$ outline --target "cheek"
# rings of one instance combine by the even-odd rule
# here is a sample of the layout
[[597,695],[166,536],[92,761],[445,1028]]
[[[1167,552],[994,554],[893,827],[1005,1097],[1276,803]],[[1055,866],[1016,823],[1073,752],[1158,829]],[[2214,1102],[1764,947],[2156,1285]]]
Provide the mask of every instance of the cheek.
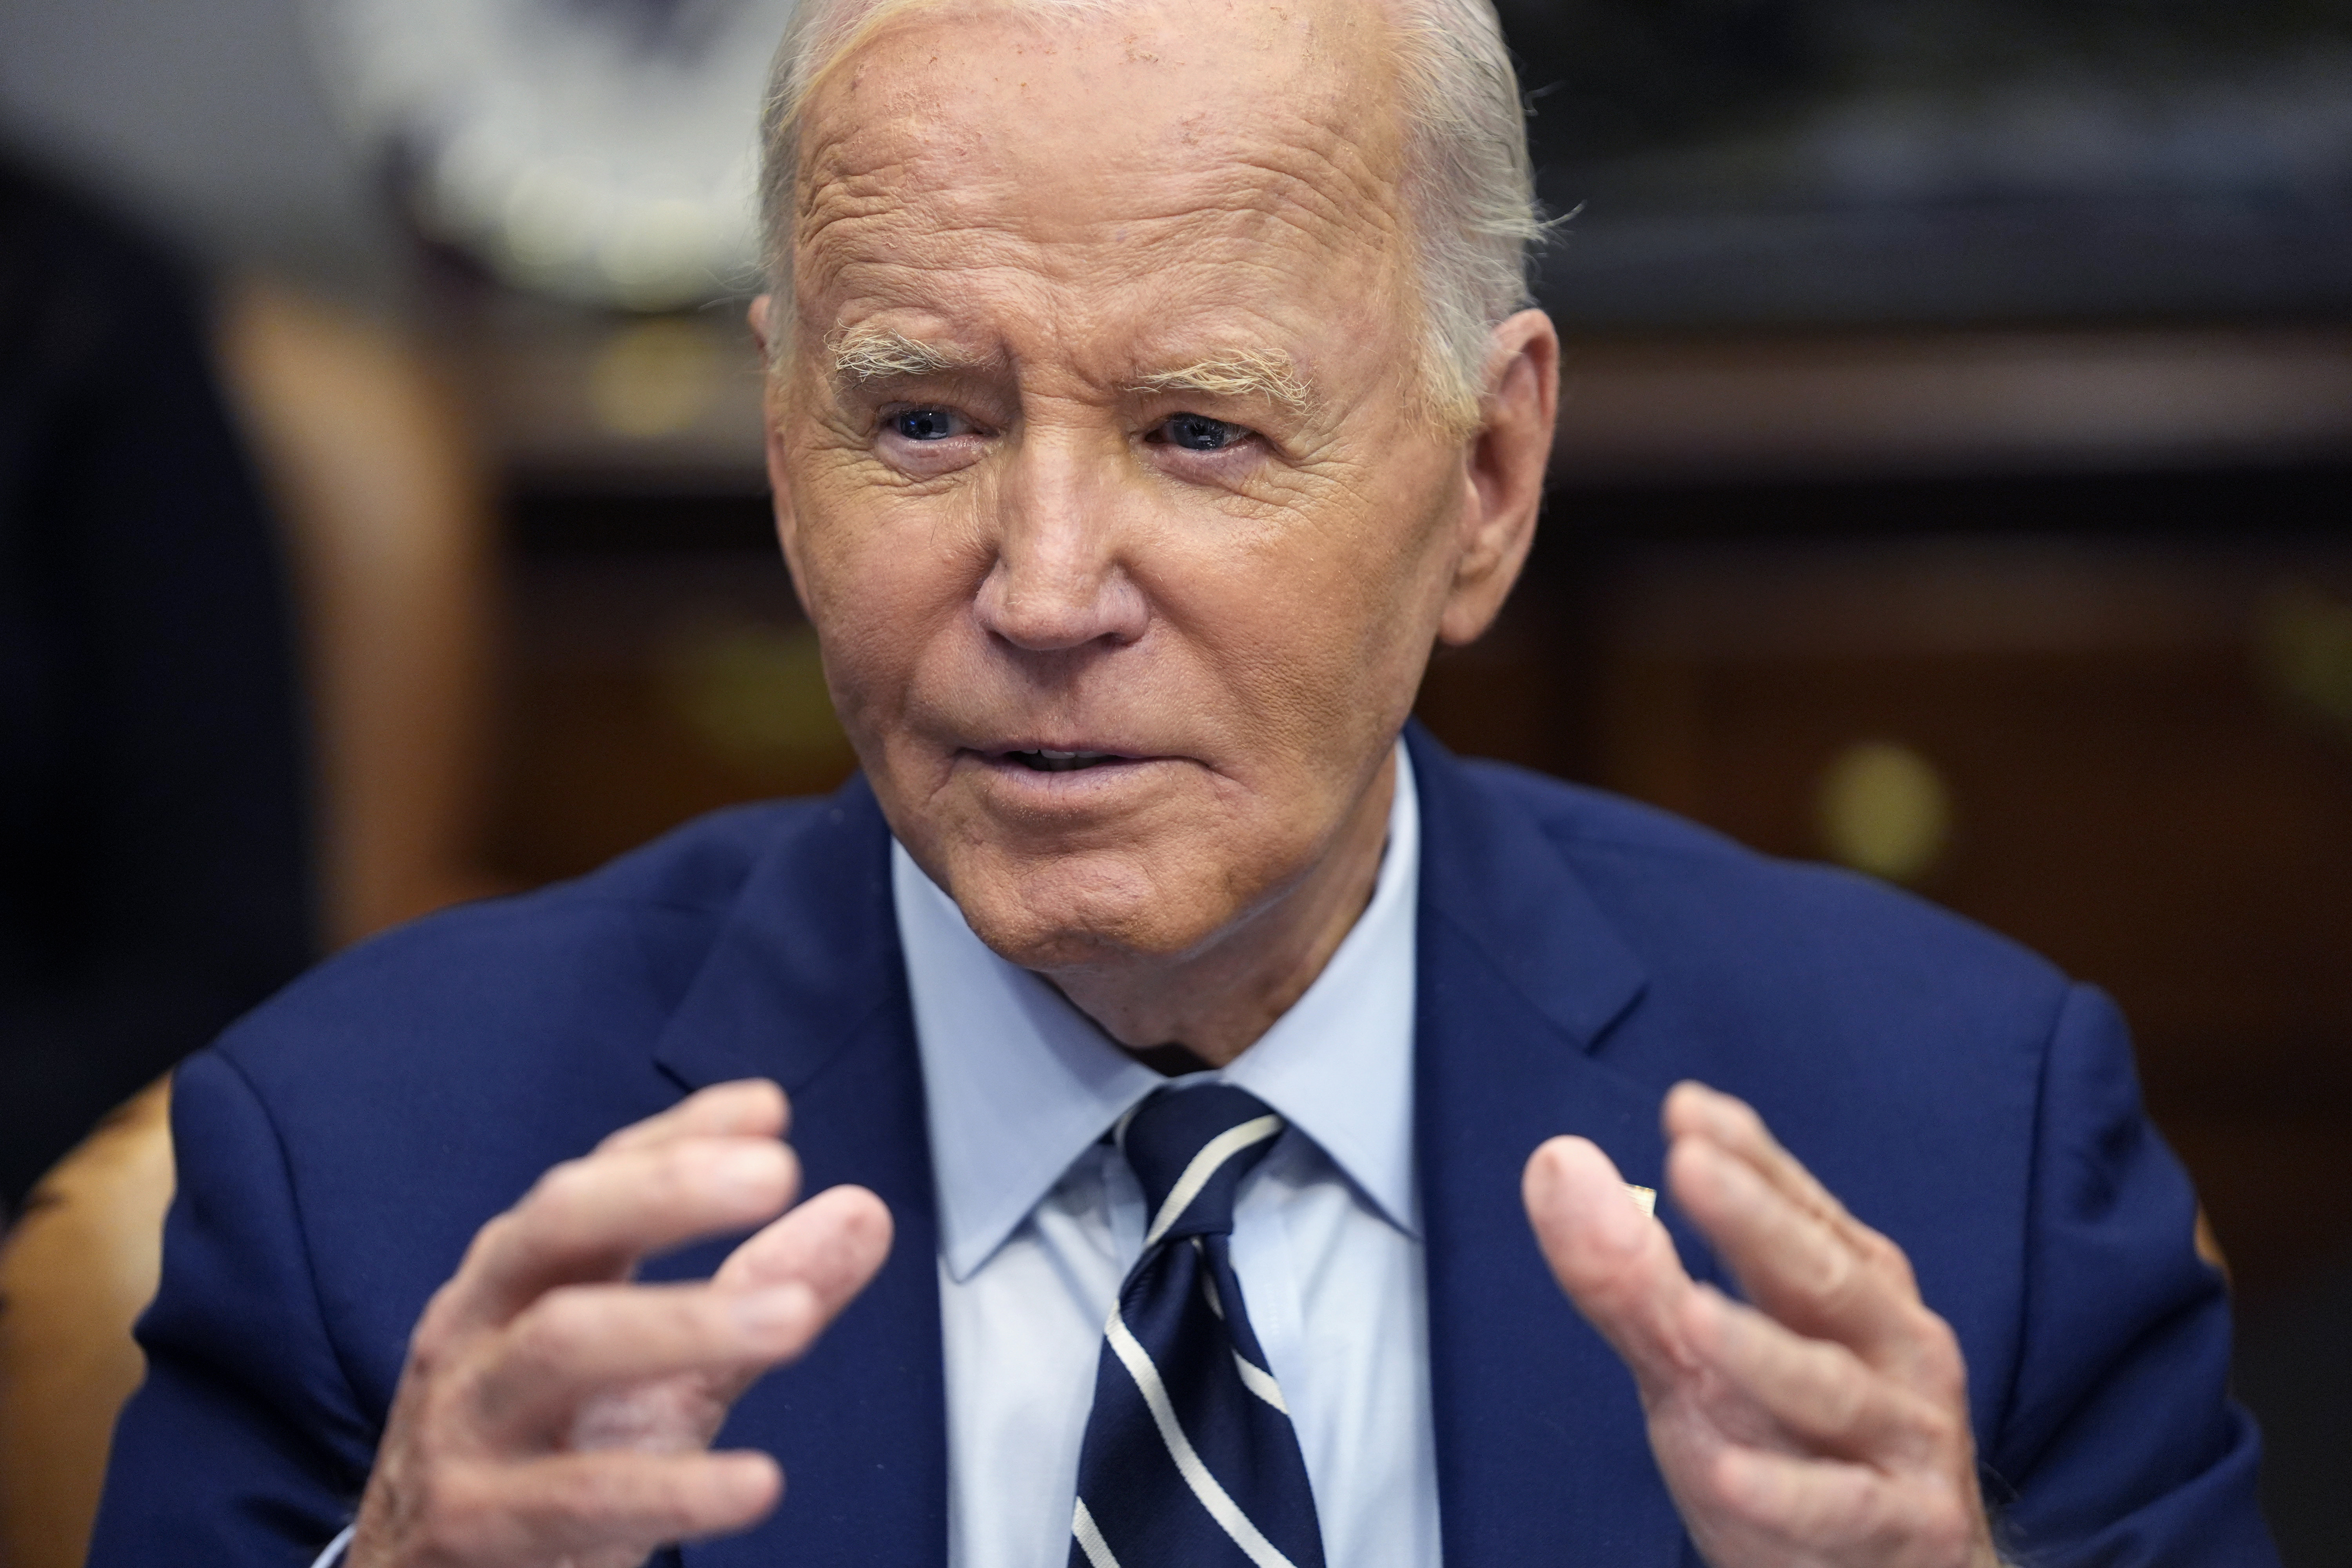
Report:
[[929,507],[850,477],[832,483],[822,473],[795,487],[803,590],[826,652],[827,678],[844,721],[856,731],[903,711],[917,669],[970,601],[973,580],[967,530]]
[[1391,728],[1408,710],[1442,611],[1450,516],[1423,474],[1389,471],[1319,497],[1261,528],[1232,534],[1211,547],[1193,540],[1167,551],[1152,587],[1166,614],[1202,651],[1247,712],[1261,742],[1294,754],[1334,745],[1352,749],[1366,732]]

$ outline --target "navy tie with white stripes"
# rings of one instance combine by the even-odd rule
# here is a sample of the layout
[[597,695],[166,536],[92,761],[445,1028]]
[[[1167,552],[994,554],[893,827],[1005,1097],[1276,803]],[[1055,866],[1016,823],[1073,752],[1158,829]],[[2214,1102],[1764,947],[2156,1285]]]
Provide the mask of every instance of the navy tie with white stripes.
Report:
[[1150,1220],[1141,1257],[1125,1282],[1108,1323],[1080,1461],[1069,1568],[1321,1568],[1324,1558],[1308,1478],[1286,1406],[1249,1323],[1228,1250],[1236,1194],[1244,1177],[1270,1150],[1284,1123],[1261,1100],[1230,1085],[1210,1084],[1159,1090],[1129,1118],[1118,1141],[1143,1189]]

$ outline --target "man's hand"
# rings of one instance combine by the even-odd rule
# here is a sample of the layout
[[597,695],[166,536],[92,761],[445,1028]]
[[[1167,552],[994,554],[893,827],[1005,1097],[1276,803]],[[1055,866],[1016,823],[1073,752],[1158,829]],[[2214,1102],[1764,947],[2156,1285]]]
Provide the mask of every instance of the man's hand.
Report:
[[1639,1212],[1610,1160],[1585,1139],[1557,1137],[1538,1149],[1525,1171],[1525,1200],[1540,1244],[1563,1289],[1633,1370],[1658,1463],[1696,1545],[1714,1568],[1808,1564],[1907,1568],[1991,1568],[1997,1560],[1977,1481],[1962,1359],[1951,1329],[1922,1302],[1907,1259],[1894,1243],[1859,1223],[1776,1142],[1745,1102],[1686,1081],[1669,1093],[1664,1110],[1670,1193],[1728,1264],[1752,1307],[1689,1279],[1664,1228]]
[[[551,1169],[515,1207],[481,1228],[456,1276],[436,1294],[419,1321],[347,1559],[353,1568],[634,1568],[663,1542],[745,1530],[773,1509],[783,1479],[764,1453],[707,1451],[733,1401],[770,1367],[798,1356],[877,1270],[889,1247],[891,1221],[880,1200],[862,1188],[835,1187],[796,1207],[798,1163],[782,1139],[789,1114],[783,1094],[772,1083],[743,1081],[704,1089],[667,1112],[616,1132],[587,1157]],[[628,1282],[639,1260],[698,1239],[761,1226],[706,1283],[647,1286]]]

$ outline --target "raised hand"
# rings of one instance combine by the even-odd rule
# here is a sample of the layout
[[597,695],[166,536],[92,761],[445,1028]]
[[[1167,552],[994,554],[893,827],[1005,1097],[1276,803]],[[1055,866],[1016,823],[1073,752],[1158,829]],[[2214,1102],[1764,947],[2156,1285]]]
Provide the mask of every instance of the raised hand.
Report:
[[1734,1273],[1750,1306],[1688,1278],[1664,1227],[1636,1209],[1609,1158],[1586,1139],[1557,1137],[1538,1149],[1525,1171],[1524,1198],[1539,1242],[1562,1289],[1632,1368],[1644,1406],[1652,1447],[1688,1531],[1713,1568],[1822,1565],[1880,1568],[1992,1568],[1997,1560],[1978,1484],[1962,1358],[1951,1329],[1922,1302],[1907,1259],[1895,1244],[1855,1220],[1771,1135],[1747,1103],[1687,1081],[1664,1101],[1668,1189]]
[[[891,1221],[879,1198],[859,1187],[835,1187],[797,1206],[798,1163],[782,1141],[789,1108],[774,1084],[749,1080],[713,1087],[606,1139],[591,1155],[551,1169],[516,1206],[481,1228],[456,1276],[436,1294],[418,1322],[347,1560],[355,1568],[634,1568],[661,1543],[749,1529],[776,1505],[783,1478],[766,1453],[708,1451],[732,1402],[771,1366],[797,1357],[877,1270],[890,1245]],[[650,1286],[629,1282],[639,1260],[701,1238],[759,1227],[707,1282]]]

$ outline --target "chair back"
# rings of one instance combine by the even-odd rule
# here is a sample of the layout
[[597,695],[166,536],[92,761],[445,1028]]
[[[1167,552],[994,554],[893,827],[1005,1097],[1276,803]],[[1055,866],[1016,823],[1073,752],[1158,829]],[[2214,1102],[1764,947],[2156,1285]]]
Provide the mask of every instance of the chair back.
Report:
[[160,1271],[162,1226],[175,1184],[168,1114],[169,1080],[164,1079],[120,1109],[41,1181],[0,1247],[0,1568],[82,1568],[95,1517],[116,1415],[143,1375],[143,1359],[131,1334],[133,1322],[154,1295]]

